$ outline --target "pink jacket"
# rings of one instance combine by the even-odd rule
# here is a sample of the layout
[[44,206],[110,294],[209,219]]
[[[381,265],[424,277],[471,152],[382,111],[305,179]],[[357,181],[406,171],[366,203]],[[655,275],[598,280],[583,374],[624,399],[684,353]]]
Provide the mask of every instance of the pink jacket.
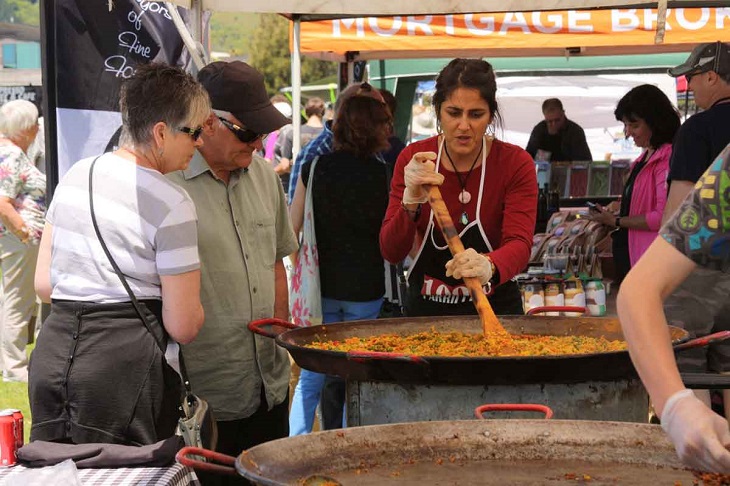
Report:
[[[672,152],[672,145],[668,143],[661,146],[654,152],[645,166],[638,175],[635,181],[631,199],[629,216],[640,215],[645,215],[649,230],[628,229],[630,263],[632,268],[657,236],[667,198],[667,180],[670,159]],[[644,156],[643,152],[634,162],[634,164]]]

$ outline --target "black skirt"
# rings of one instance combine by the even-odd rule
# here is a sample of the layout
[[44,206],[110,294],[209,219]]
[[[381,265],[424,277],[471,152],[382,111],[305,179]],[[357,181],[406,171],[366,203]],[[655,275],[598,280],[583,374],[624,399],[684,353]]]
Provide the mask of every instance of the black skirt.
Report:
[[[179,375],[168,365],[157,341],[147,329],[130,303],[105,304],[63,301],[54,301],[51,311],[42,328],[29,364],[29,394],[32,417],[31,440],[60,441],[76,443],[100,442],[133,445],[151,444],[174,435],[182,391]],[[142,301],[142,306],[147,312],[148,322],[153,322],[153,330],[161,336],[165,335],[161,322],[161,301]]]

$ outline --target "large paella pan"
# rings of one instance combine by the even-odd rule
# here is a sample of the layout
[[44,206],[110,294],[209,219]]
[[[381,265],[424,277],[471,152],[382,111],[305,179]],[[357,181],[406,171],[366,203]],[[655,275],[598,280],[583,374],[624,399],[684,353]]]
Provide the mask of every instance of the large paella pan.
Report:
[[[434,328],[444,332],[458,332],[477,335],[482,332],[479,318],[468,316],[449,317],[426,317],[354,321],[302,328],[278,319],[266,319],[252,322],[248,327],[254,332],[274,338],[278,344],[287,349],[299,366],[306,369],[359,381],[396,381],[400,383],[415,383],[482,384],[489,385],[535,383],[576,383],[589,381],[622,379],[636,375],[626,350],[587,354],[543,356],[485,357],[453,357],[394,355],[385,353],[343,352],[308,348],[311,343],[326,340],[343,340],[353,336],[366,337],[392,333],[407,335],[428,331]],[[618,318],[584,317],[500,316],[500,321],[510,334],[603,337],[610,340],[623,339]],[[670,335],[675,344],[687,339],[687,331],[670,326]]]

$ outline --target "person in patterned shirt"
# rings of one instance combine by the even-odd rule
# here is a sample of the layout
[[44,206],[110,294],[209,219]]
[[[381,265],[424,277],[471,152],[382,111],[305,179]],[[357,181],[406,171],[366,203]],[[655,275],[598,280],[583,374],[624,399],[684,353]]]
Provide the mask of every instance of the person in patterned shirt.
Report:
[[710,270],[705,301],[709,312],[716,311],[727,299],[730,294],[730,203],[730,145],[728,145],[708,168],[679,208],[660,230],[660,237],[656,239],[623,282],[618,297],[618,311],[633,363],[650,395],[663,427],[672,440],[679,456],[688,466],[710,472],[730,473],[730,430],[727,420],[717,414],[685,387],[680,376],[674,355],[662,303],[695,269]]
[[25,100],[13,100],[0,107],[0,221],[0,263],[4,293],[0,326],[0,364],[4,381],[15,381],[28,382],[28,361],[25,349],[28,342],[29,327],[36,307],[36,298],[34,290],[34,277],[39,242],[44,224],[46,180],[44,174],[39,171],[25,153],[38,133],[38,110],[34,104]]

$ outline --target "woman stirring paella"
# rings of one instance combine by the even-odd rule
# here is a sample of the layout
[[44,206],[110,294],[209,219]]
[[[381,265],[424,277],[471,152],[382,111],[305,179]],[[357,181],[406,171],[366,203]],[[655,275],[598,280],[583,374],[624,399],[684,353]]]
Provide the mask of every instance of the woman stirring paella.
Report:
[[[501,120],[496,99],[496,79],[492,66],[486,61],[475,59],[453,59],[438,75],[433,100],[439,131],[439,135],[411,144],[403,150],[397,161],[392,180],[389,204],[380,233],[380,244],[383,257],[392,263],[402,262],[416,243],[418,249],[408,275],[409,288],[406,303],[408,316],[477,314],[469,293],[461,278],[476,277],[482,283],[496,314],[523,314],[521,299],[516,283],[510,280],[527,266],[536,219],[537,183],[533,161],[522,148],[500,141],[489,134]],[[439,185],[445,202],[466,250],[453,259],[428,206],[428,193],[425,185]]]
[[[402,151],[397,161],[391,185],[389,205],[380,232],[381,254],[392,263],[402,261],[413,247],[419,248],[409,271],[406,311],[409,316],[475,315],[477,311],[463,278],[473,276],[481,282],[496,315],[523,315],[520,293],[512,277],[525,268],[528,262],[536,217],[537,183],[533,161],[523,149],[496,139],[488,133],[500,120],[496,97],[496,83],[494,71],[488,62],[475,59],[454,59],[438,75],[433,100],[440,132],[437,136],[411,144]],[[434,329],[409,336],[385,335],[309,343],[309,347],[344,352],[361,350],[399,353],[422,356],[525,356],[594,353],[625,349],[625,342],[585,336],[510,336],[503,333],[469,334]],[[428,204],[428,186],[437,184],[466,251],[452,257]]]

